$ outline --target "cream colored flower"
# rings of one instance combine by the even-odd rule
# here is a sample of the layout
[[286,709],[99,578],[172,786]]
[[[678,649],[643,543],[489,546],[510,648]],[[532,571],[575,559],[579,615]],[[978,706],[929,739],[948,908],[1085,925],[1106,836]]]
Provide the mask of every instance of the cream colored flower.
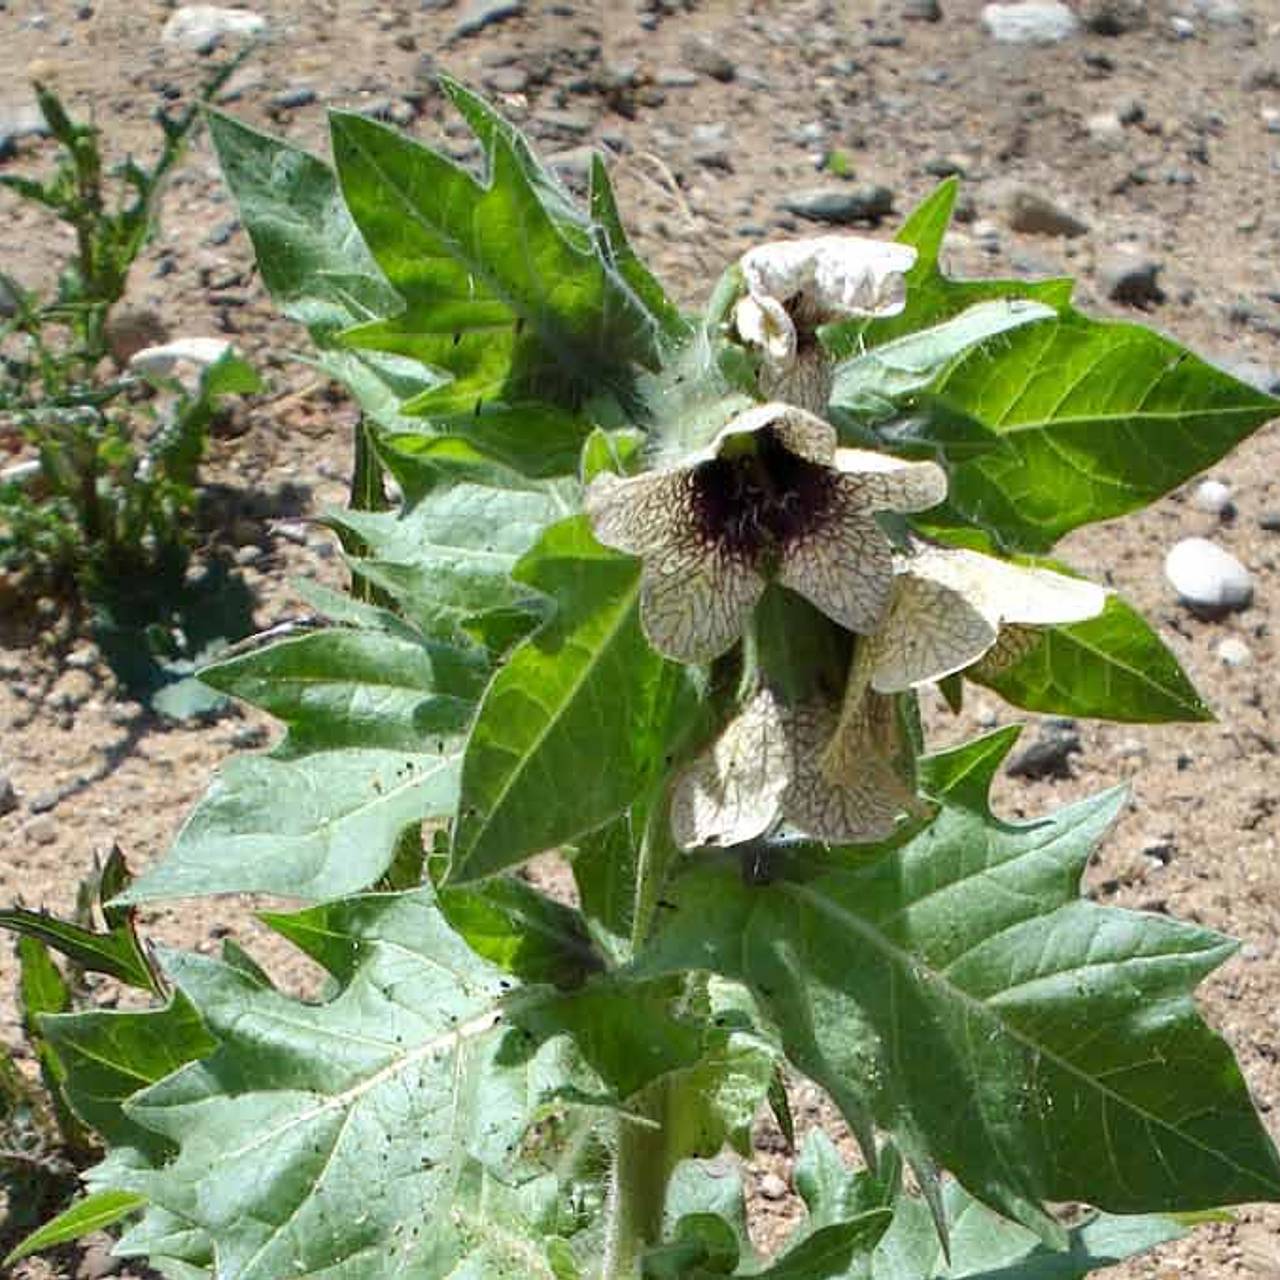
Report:
[[735,327],[743,341],[760,349],[775,368],[788,366],[822,323],[854,316],[890,316],[902,311],[906,295],[905,274],[915,262],[916,252],[911,246],[844,235],[830,235],[769,243],[750,249],[740,261],[747,292],[735,308]]
[[767,687],[756,694],[716,740],[677,780],[672,801],[672,832],[680,848],[735,845],[759,837],[782,823],[802,834],[833,844],[874,842],[890,836],[901,814],[920,812],[919,802],[893,765],[900,748],[893,700],[878,696],[864,700],[862,722],[844,740],[854,754],[829,760],[825,752],[837,729],[839,708],[818,700],[790,708]]
[[784,403],[753,406],[730,421],[707,447],[675,466],[627,478],[606,474],[595,478],[587,492],[586,509],[599,542],[644,559],[640,619],[654,648],[682,662],[708,662],[735,643],[770,580],[794,590],[847,630],[866,634],[878,625],[889,599],[893,570],[891,546],[873,518],[877,511],[917,512],[936,505],[945,496],[946,474],[932,462],[911,463],[870,451],[837,448],[836,429],[813,415]]
[[1044,569],[1022,566],[971,550],[922,544],[897,561],[890,605],[879,627],[867,642],[870,688],[883,693],[905,690],[967,668],[999,648],[1025,650],[1023,628],[1076,623],[1099,615],[1105,606],[1107,592],[1096,584]]

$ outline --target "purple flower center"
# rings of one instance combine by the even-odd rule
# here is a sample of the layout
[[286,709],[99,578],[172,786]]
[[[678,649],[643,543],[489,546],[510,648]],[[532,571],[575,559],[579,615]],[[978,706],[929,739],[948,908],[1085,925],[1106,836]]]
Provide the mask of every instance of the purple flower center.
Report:
[[702,541],[725,555],[759,567],[776,557],[785,547],[807,538],[828,518],[835,498],[835,475],[830,469],[803,458],[786,449],[773,430],[768,427],[753,436],[754,451],[701,463],[691,475],[692,504]]

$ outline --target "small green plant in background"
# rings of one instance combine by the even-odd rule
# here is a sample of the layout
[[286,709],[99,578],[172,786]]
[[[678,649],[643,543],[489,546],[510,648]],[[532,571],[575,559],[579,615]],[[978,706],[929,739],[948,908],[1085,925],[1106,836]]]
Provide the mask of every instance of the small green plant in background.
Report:
[[[0,187],[42,207],[75,231],[75,249],[49,297],[25,290],[9,276],[0,277],[0,423],[13,442],[24,441],[35,457],[0,470],[0,570],[41,588],[88,601],[112,634],[122,610],[133,633],[117,647],[126,655],[138,653],[138,633],[182,631],[172,617],[193,608],[188,578],[199,469],[210,425],[224,396],[261,391],[259,376],[224,342],[199,338],[146,349],[146,336],[128,333],[128,314],[117,311],[132,267],[153,229],[157,197],[200,119],[200,105],[213,98],[242,60],[238,57],[219,69],[202,87],[196,103],[173,115],[158,113],[163,147],[153,164],[144,167],[131,158],[108,171],[97,126],[73,121],[52,89],[36,84],[37,101],[60,154],[55,170],[46,180],[0,173]],[[157,648],[151,662],[127,667],[135,693],[166,683],[163,670],[173,655]],[[196,594],[206,606],[214,593],[207,586]]]
[[[1280,404],[1142,327],[1095,321],[1073,308],[1071,281],[952,280],[939,263],[957,185],[945,182],[887,243],[838,236],[760,246],[727,269],[700,315],[677,309],[626,239],[602,162],[582,210],[509,124],[458,83],[443,83],[486,155],[480,174],[357,114],[332,115],[333,166],[218,114],[210,127],[269,290],[363,407],[353,506],[330,514],[361,594],[306,591],[331,626],[268,639],[203,671],[209,685],[269,711],[286,729],[274,750],[229,760],[163,859],[106,905],[258,892],[302,904],[261,918],[330,975],[321,1001],[298,1001],[243,953],[158,952],[149,1008],[40,1017],[71,1108],[108,1146],[76,1205],[26,1241],[21,1252],[127,1217],[117,1251],[177,1277],[546,1277],[550,1280],[1076,1278],[1179,1235],[1217,1206],[1280,1199],[1280,1163],[1227,1044],[1198,1015],[1193,989],[1235,946],[1214,931],[1081,898],[1082,872],[1125,800],[1112,790],[1027,822],[993,814],[988,790],[1018,734],[1010,727],[941,752],[927,749],[916,690],[937,681],[955,706],[973,682],[1030,711],[1149,723],[1205,720],[1209,714],[1172,655],[1135,609],[1048,558],[1069,530],[1140,509],[1222,456],[1280,410]],[[794,1138],[784,1084],[801,1076],[823,1089],[861,1148],[854,1170],[820,1130],[804,1139],[792,1175],[807,1214],[773,1260],[755,1252],[736,1164],[763,1113]]]

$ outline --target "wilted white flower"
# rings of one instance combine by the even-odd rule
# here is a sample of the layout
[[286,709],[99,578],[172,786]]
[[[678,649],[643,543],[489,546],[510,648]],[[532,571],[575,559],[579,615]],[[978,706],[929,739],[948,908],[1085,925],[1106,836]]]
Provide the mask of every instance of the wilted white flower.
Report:
[[916,795],[898,774],[893,762],[899,748],[895,710],[890,699],[878,697],[863,702],[863,722],[844,741],[859,748],[855,757],[830,760],[825,752],[837,729],[839,707],[818,699],[791,707],[766,687],[752,698],[712,745],[677,780],[672,803],[672,832],[679,847],[730,846],[762,836],[781,822],[801,833],[829,843],[858,843],[880,840],[891,834],[901,814],[918,812]]
[[854,316],[880,317],[898,314],[906,302],[905,274],[917,258],[911,246],[844,235],[825,236],[767,243],[747,251],[740,263],[747,292],[735,306],[734,325],[741,340],[764,356],[763,382],[768,394],[818,411],[824,406],[829,388],[829,364],[813,349],[816,330],[823,323]]
[[876,511],[916,512],[936,505],[945,496],[946,474],[932,462],[914,463],[869,451],[838,448],[835,428],[810,413],[782,403],[755,406],[732,419],[707,447],[674,466],[623,479],[607,473],[591,482],[585,506],[599,542],[644,559],[640,616],[649,641],[662,653],[684,662],[708,662],[733,646],[770,580],[794,590],[846,629],[864,634],[878,625],[891,593],[893,561],[890,545],[873,518]]

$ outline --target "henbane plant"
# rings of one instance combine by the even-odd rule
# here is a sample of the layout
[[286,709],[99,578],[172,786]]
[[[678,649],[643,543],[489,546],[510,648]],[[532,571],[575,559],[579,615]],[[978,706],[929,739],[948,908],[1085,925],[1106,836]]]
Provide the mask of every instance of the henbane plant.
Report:
[[[1047,557],[1068,530],[1139,509],[1205,467],[1278,412],[1280,404],[1142,327],[1092,320],[1072,307],[1070,282],[954,281],[939,266],[955,185],[945,183],[908,218],[892,245],[836,236],[760,247],[725,271],[700,315],[678,309],[627,241],[601,161],[582,210],[506,122],[459,84],[443,83],[484,154],[476,172],[359,115],[332,116],[333,167],[221,115],[210,126],[269,290],[363,407],[351,508],[328,515],[348,554],[354,594],[306,593],[333,620],[208,668],[206,682],[271,712],[287,730],[271,753],[229,761],[160,864],[118,893],[114,906],[240,891],[288,896],[302,909],[262,917],[330,976],[318,1002],[294,999],[246,955],[156,951],[154,1008],[45,1016],[68,1102],[108,1146],[82,1201],[28,1247],[128,1217],[118,1249],[176,1277],[789,1277],[1079,1276],[1180,1234],[1205,1210],[1280,1197],[1280,1162],[1227,1045],[1197,1014],[1192,992],[1235,945],[1211,930],[1083,900],[1083,867],[1125,801],[1116,789],[1023,823],[992,813],[988,788],[1018,733],[1008,728],[942,752],[927,751],[916,690],[939,681],[954,705],[972,681],[1031,711],[1152,722],[1205,720],[1209,714],[1157,634],[1121,599]],[[821,1087],[856,1139],[858,1163],[818,1130],[806,1138],[792,1176],[808,1213],[776,1257],[761,1259],[748,1234],[741,1178],[727,1162],[769,1107],[790,1136],[785,1083],[802,1077]]]

